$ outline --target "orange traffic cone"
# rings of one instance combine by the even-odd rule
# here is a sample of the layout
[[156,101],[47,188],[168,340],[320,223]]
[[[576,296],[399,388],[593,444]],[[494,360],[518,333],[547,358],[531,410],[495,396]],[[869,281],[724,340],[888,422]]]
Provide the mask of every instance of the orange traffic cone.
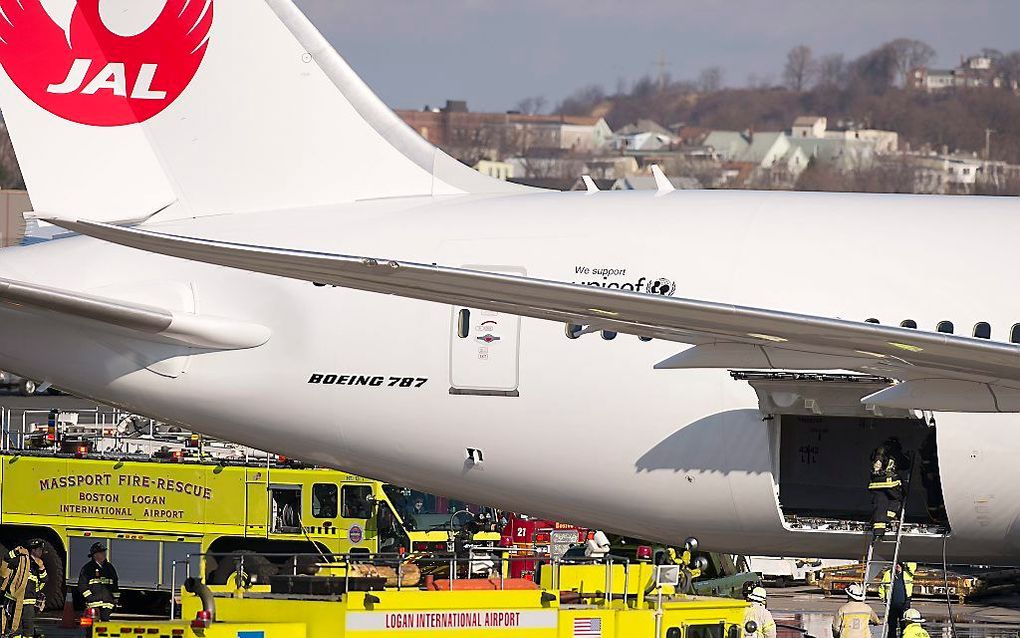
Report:
[[63,611],[60,627],[65,629],[78,628],[78,619],[77,614],[74,609],[72,592],[68,591],[65,597],[65,605]]

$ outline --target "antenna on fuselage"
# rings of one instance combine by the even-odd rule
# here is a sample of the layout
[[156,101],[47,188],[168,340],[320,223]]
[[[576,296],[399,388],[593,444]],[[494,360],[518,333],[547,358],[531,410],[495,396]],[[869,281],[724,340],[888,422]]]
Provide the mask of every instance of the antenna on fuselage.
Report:
[[668,178],[657,164],[652,164],[650,168],[652,174],[654,178],[658,194],[663,194],[671,192],[675,190],[675,188]]

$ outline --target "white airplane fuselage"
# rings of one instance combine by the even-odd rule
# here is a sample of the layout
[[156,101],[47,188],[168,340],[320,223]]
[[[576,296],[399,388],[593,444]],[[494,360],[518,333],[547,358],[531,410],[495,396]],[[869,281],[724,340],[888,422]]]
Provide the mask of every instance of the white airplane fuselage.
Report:
[[[595,333],[568,340],[560,323],[523,318],[496,342],[459,343],[455,309],[445,305],[312,284],[154,255],[82,237],[69,237],[0,253],[0,276],[135,301],[192,304],[203,313],[257,322],[273,330],[267,344],[244,351],[200,352],[130,340],[97,323],[54,315],[43,318],[0,305],[0,367],[104,402],[295,457],[450,496],[672,543],[694,535],[708,548],[752,554],[839,557],[860,555],[865,541],[861,533],[789,529],[780,510],[776,424],[764,420],[753,389],[724,370],[653,370],[652,365],[686,348],[684,344],[619,335],[610,341]],[[662,277],[675,284],[676,296],[898,325],[908,318],[927,330],[948,319],[962,335],[978,322],[991,323],[993,340],[1008,341],[1011,327],[1020,321],[1020,306],[1011,297],[1020,224],[1014,199],[691,191],[659,195],[648,192],[380,199],[333,207],[178,220],[149,226],[162,232],[245,243],[516,272],[543,279],[642,288]],[[952,532],[945,540],[951,562],[1016,564],[1020,559],[1020,415],[935,414],[942,491]],[[517,350],[504,372],[517,375],[517,396],[450,393],[459,377],[475,375],[478,356],[501,357],[517,336]],[[941,558],[943,538],[907,537],[903,553],[921,561]],[[484,462],[471,464],[466,449],[482,450]]]

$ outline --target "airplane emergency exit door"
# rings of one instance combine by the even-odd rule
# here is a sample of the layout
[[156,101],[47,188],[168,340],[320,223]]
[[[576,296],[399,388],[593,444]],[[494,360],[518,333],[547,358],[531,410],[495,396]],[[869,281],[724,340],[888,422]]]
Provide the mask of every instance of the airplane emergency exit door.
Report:
[[[459,306],[454,306],[452,314],[450,360],[450,394],[496,396],[518,396],[520,316]],[[521,267],[466,265],[467,269],[518,275],[525,275],[526,271]]]

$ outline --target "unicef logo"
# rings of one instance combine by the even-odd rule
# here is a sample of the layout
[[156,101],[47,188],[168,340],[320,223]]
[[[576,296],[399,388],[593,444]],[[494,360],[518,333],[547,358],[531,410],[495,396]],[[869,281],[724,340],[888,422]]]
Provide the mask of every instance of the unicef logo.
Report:
[[646,287],[646,292],[650,294],[656,294],[666,296],[671,296],[674,294],[676,287],[675,283],[671,280],[667,278],[659,278],[649,282]]

